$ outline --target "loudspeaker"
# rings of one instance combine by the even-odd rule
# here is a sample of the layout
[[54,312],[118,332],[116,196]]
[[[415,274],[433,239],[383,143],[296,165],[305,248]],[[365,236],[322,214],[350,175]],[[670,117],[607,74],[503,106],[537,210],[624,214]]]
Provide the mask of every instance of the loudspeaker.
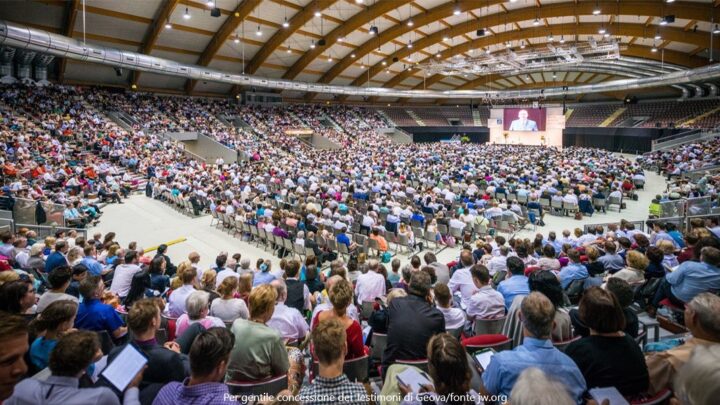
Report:
[[664,18],[667,23],[674,23],[675,21],[675,15],[668,15],[664,17]]
[[324,38],[322,39],[320,39],[317,43],[318,46],[325,46],[326,44],[326,42]]
[[485,29],[479,29],[476,31],[476,35],[479,37],[485,36]]
[[221,12],[220,8],[214,7],[216,8],[212,8],[210,14],[213,17],[221,17]]
[[391,60],[395,63],[399,61],[398,57],[395,57]]

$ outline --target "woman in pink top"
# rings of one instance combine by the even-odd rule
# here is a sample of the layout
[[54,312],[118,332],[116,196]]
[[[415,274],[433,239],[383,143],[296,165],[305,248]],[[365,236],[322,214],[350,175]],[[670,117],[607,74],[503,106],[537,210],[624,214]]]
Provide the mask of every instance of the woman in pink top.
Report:
[[188,296],[186,300],[186,312],[179,317],[176,322],[176,329],[175,334],[177,337],[181,336],[189,326],[195,323],[200,323],[206,329],[213,327],[225,327],[224,322],[219,318],[212,316],[208,316],[209,312],[209,293],[205,291],[195,291]]

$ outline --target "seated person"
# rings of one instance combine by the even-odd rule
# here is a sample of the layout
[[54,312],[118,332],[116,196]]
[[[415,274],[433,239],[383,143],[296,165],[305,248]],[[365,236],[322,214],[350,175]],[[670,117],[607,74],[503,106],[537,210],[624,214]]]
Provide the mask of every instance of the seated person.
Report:
[[284,280],[279,279],[271,282],[271,286],[275,288],[277,292],[277,299],[271,319],[267,321],[267,326],[274,329],[279,332],[284,339],[295,341],[302,341],[309,331],[309,327],[304,317],[297,309],[290,307],[285,304],[287,297],[287,288]]
[[187,312],[181,315],[176,322],[176,336],[180,337],[190,325],[197,323],[201,324],[206,329],[213,327],[225,327],[224,322],[219,318],[209,315],[209,294],[205,291],[194,291],[186,299],[185,307]]
[[494,289],[490,284],[489,270],[484,265],[476,264],[470,270],[473,282],[477,290],[471,297],[468,302],[466,311],[468,319],[495,319],[505,317],[505,305],[503,295]]
[[[633,310],[628,307],[633,303],[634,291],[631,285],[622,279],[616,278],[610,278],[604,288],[614,294],[623,309],[625,320],[625,327],[624,332],[634,338],[638,337],[639,329],[639,323],[637,315]],[[586,325],[580,319],[579,313],[578,309],[572,309],[569,313],[575,335],[588,336],[590,332]]]
[[75,328],[99,332],[100,331],[106,331],[114,340],[118,340],[126,335],[127,331],[123,321],[112,306],[101,302],[104,292],[104,283],[100,276],[88,276],[80,284],[80,293],[83,297],[83,301],[79,306],[75,322]]
[[[175,381],[182,382],[189,374],[189,367],[187,355],[180,354],[180,346],[175,342],[166,342],[160,346],[156,339],[156,335],[161,325],[161,310],[164,305],[161,299],[141,299],[134,304],[128,313],[128,324],[133,340],[133,344],[144,353],[148,360],[147,366],[140,384],[141,398],[151,400],[156,394],[162,385]],[[121,346],[112,349],[108,355],[108,361],[111,362],[125,347]]]
[[374,227],[369,238],[376,241],[378,245],[378,248],[379,252],[383,253],[387,251],[388,249],[388,244],[385,238],[381,235],[380,234],[378,229]]
[[347,247],[348,251],[354,251],[359,246],[353,240],[352,242],[350,238],[346,233],[348,228],[344,227],[343,227],[340,232],[337,236],[337,243],[345,245]]
[[[54,404],[58,405],[67,403],[120,405],[121,401],[115,393],[109,387],[79,388],[80,379],[85,373],[88,366],[102,356],[99,339],[96,333],[88,331],[77,331],[66,335],[61,338],[50,355],[49,364],[51,375],[44,380],[29,378],[22,381],[15,387],[13,395],[2,404],[7,405],[34,404]],[[123,394],[123,404],[139,404],[139,392],[138,388],[143,376],[142,369],[131,381]]]
[[720,250],[710,246],[706,246],[701,249],[700,254],[700,262],[690,261],[685,262],[672,272],[667,274],[657,291],[652,301],[652,306],[648,314],[653,317],[657,309],[663,299],[668,298],[672,304],[683,309],[686,302],[688,302],[697,295],[703,292],[720,289]]
[[347,313],[347,308],[353,304],[353,295],[352,286],[350,282],[344,279],[340,279],[334,282],[329,292],[329,298],[333,308],[320,311],[312,320],[312,329],[316,329],[320,323],[336,319],[345,327],[345,334],[347,338],[345,351],[347,352],[346,358],[351,359],[364,355],[366,351],[364,347],[362,328],[357,320],[350,318]]
[[294,367],[300,368],[298,362],[302,360],[302,354],[297,351],[300,357],[287,351],[280,333],[266,325],[273,315],[277,298],[277,290],[269,284],[263,284],[253,289],[249,297],[249,304],[250,318],[246,320],[241,318],[234,321],[231,331],[236,339],[229,360],[226,381],[257,381],[279,376],[288,373],[288,385],[296,391],[302,381],[302,375],[298,372],[288,372],[291,366],[289,356],[293,356]]
[[[321,403],[318,398],[334,396],[341,392],[343,396],[342,403],[367,404],[367,394],[362,384],[350,382],[348,378],[343,372],[344,359],[349,357],[348,348],[348,338],[346,334],[347,329],[342,319],[334,317],[324,320],[315,326],[312,333],[312,343],[319,365],[318,375],[314,378],[312,384],[304,385],[299,393],[301,403]],[[351,287],[346,289],[351,292]],[[338,287],[337,283],[334,287]]]
[[404,403],[452,403],[449,401],[441,402],[440,398],[467,398],[465,403],[475,404],[482,403],[479,394],[470,387],[472,375],[471,367],[464,349],[457,339],[447,333],[441,333],[432,337],[427,346],[428,372],[432,384],[421,388],[429,396],[421,401],[422,397],[412,392],[409,387],[398,382],[396,376],[399,371],[408,366],[396,365],[391,366],[383,386],[382,395],[389,395],[396,394],[394,387],[398,388],[399,392],[405,397]]
[[536,367],[549,374],[563,383],[577,403],[581,403],[587,385],[581,372],[573,360],[553,346],[550,339],[555,315],[555,308],[551,301],[540,292],[532,292],[523,299],[521,306],[522,320],[525,338],[522,345],[510,351],[502,351],[495,354],[492,358],[487,368],[482,374],[483,394],[490,395],[509,395],[517,379],[524,370],[530,367]]
[[227,385],[223,382],[228,367],[230,355],[234,343],[232,334],[225,328],[212,328],[200,333],[195,339],[189,352],[190,370],[190,377],[180,382],[176,381],[168,383],[158,393],[152,404],[156,405],[199,404],[218,404],[227,401],[229,393]]
[[452,330],[465,327],[466,314],[462,309],[452,306],[452,296],[449,289],[445,283],[439,283],[434,286],[435,303],[436,301],[436,308],[442,312],[445,319],[446,330]]
[[42,336],[38,336],[32,344],[30,348],[30,360],[36,372],[41,370],[48,366],[50,354],[57,344],[58,340],[65,334],[72,329],[79,304],[69,300],[60,300],[52,303],[31,324],[36,335],[44,333]]
[[684,319],[685,325],[693,335],[682,344],[665,351],[646,354],[645,360],[648,368],[650,385],[649,392],[652,395],[666,388],[674,388],[672,385],[678,372],[688,361],[694,349],[700,346],[715,347],[720,346],[720,297],[710,293],[701,293],[696,296],[686,305]]
[[565,353],[573,359],[581,371],[589,387],[615,387],[623,396],[630,397],[645,393],[648,387],[648,371],[641,351],[634,339],[623,331],[625,327],[625,320],[622,308],[614,294],[597,286],[585,291],[579,305],[579,318],[589,329],[590,335],[572,343],[566,348]]

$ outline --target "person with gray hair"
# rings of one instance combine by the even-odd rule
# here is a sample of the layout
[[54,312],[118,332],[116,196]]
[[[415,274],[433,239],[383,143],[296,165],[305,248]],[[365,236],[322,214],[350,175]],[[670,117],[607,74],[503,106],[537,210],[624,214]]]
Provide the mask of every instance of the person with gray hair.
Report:
[[512,405],[574,405],[576,404],[571,397],[566,387],[560,382],[551,378],[539,368],[531,367],[524,370],[520,375],[512,389],[509,401]]
[[645,358],[649,373],[650,381],[649,393],[654,394],[667,388],[671,388],[672,381],[682,367],[689,359],[692,352],[700,346],[717,346],[720,342],[720,297],[711,293],[701,293],[691,300],[686,306],[684,316],[685,325],[691,333],[692,337],[686,340],[683,344],[661,352],[655,352],[648,354]]
[[586,382],[581,372],[573,360],[555,347],[550,339],[555,315],[555,307],[547,297],[539,292],[532,292],[522,301],[521,310],[524,337],[523,344],[510,351],[502,351],[493,356],[487,368],[482,374],[483,394],[509,396],[514,385],[522,372],[531,365],[553,376],[563,383],[576,401],[581,403],[586,387]]
[[297,309],[284,305],[287,298],[287,287],[284,280],[278,279],[270,283],[275,289],[277,293],[277,299],[272,318],[265,324],[269,327],[279,332],[283,339],[288,339],[302,341],[309,332],[309,326],[303,316]]
[[720,379],[720,346],[716,344],[707,346],[700,345],[693,351],[690,359],[681,369],[674,382],[674,390],[675,396],[682,405],[712,405],[717,404],[718,398],[720,398],[720,387],[717,383]]
[[199,323],[206,329],[213,327],[225,327],[224,322],[219,318],[213,316],[209,316],[209,299],[210,295],[207,291],[193,291],[186,299],[185,304],[186,312],[177,319],[176,326],[176,336],[182,336],[186,329],[195,323]]

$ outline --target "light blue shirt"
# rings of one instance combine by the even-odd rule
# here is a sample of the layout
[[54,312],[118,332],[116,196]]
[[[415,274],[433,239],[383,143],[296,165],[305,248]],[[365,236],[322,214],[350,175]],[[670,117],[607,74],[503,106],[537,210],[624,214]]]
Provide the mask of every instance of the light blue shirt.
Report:
[[562,288],[565,289],[569,286],[572,281],[577,280],[581,280],[589,277],[586,267],[578,263],[570,263],[560,271],[559,275],[560,277]]
[[550,340],[543,340],[530,337],[525,337],[522,345],[517,347],[511,351],[504,351],[496,353],[492,358],[487,368],[482,375],[483,385],[490,394],[509,396],[512,389],[519,375],[526,369],[530,367],[536,367],[563,383],[576,401],[582,404],[582,396],[586,389],[586,381],[574,361],[569,357],[554,347]]
[[702,263],[691,261],[686,261],[679,266],[676,270],[666,275],[666,279],[671,285],[671,291],[674,296],[686,303],[693,299],[698,294],[712,290],[720,289],[720,269],[706,263]]
[[268,284],[275,280],[276,278],[275,276],[268,271],[263,271],[259,272],[255,272],[253,286],[254,287],[264,284]]
[[521,275],[514,275],[498,284],[497,291],[503,295],[506,308],[510,308],[511,305],[514,298],[519,295],[528,295],[529,293],[528,277]]
[[93,258],[88,256],[86,256],[79,262],[86,266],[88,270],[91,275],[98,276],[102,274],[103,269],[103,265]]
[[616,253],[615,255],[606,254],[598,258],[598,262],[601,262],[603,265],[605,270],[613,273],[618,271],[625,267],[624,260],[620,255]]

